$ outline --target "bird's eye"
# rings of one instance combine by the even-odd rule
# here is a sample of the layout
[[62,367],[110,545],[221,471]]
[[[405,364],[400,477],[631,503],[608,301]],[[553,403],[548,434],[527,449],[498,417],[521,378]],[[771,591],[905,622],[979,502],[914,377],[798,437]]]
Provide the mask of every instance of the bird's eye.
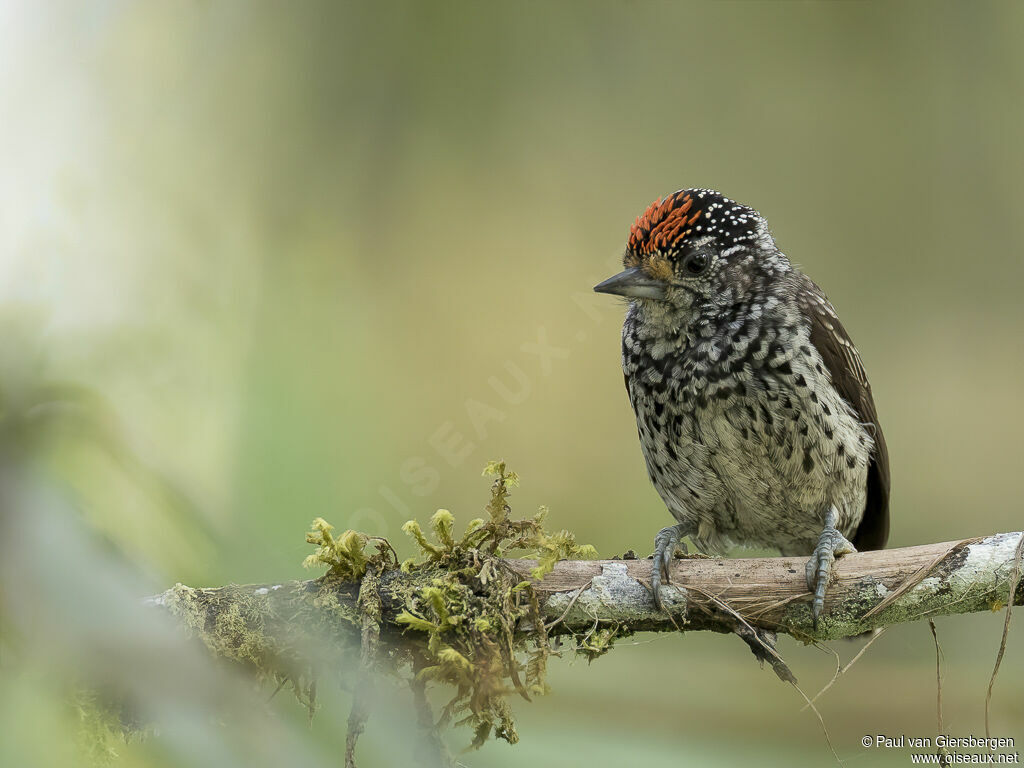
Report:
[[686,256],[683,262],[683,269],[690,275],[698,275],[704,272],[710,264],[711,260],[709,255],[705,252],[697,251]]

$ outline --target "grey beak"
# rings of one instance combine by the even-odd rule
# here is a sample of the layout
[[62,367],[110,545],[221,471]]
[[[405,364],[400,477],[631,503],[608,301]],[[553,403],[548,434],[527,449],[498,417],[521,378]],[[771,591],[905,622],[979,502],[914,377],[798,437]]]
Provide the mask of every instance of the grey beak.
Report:
[[602,282],[594,287],[595,292],[618,295],[633,298],[665,299],[666,294],[666,283],[645,274],[641,268],[635,267],[626,270]]

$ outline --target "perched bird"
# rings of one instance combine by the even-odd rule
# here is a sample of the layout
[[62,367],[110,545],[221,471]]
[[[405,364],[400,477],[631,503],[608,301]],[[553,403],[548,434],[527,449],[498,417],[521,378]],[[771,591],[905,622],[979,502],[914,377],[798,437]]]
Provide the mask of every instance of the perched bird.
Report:
[[815,625],[819,619],[834,558],[853,551],[883,548],[887,542],[890,477],[887,451],[865,369],[854,345],[822,290],[792,264],[776,245],[764,219],[757,212],[710,189],[684,189],[655,202],[633,223],[624,257],[625,270],[596,286],[594,290],[631,299],[623,328],[622,366],[650,479],[677,522],[656,536],[652,582],[656,601],[661,605],[661,584],[669,582],[669,566],[682,537],[689,537],[701,551],[719,553],[732,544],[775,548],[785,555],[811,555],[805,570]]

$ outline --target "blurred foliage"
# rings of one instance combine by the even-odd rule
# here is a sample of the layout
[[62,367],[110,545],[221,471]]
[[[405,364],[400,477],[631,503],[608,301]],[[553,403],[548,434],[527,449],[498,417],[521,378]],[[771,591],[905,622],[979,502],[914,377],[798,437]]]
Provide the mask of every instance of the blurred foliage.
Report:
[[177,484],[148,463],[132,445],[111,404],[95,387],[56,377],[43,334],[47,319],[40,311],[18,306],[0,307],[0,335],[5,340],[0,358],[0,455],[6,463],[38,469],[76,498],[77,506],[92,528],[123,556],[135,557],[140,566],[151,565],[163,570],[195,568],[198,556],[210,554],[212,528]]
[[[761,210],[783,249],[828,291],[864,356],[892,455],[894,546],[1019,529],[1024,315],[1019,234],[1024,8],[1016,2],[566,2],[547,4],[260,2],[0,3],[0,283],[3,457],[37,456],[19,516],[0,506],[0,565],[4,571],[0,715],[15,737],[0,746],[0,764],[73,764],[68,741],[30,734],[74,734],[74,718],[54,695],[62,675],[118,655],[140,661],[109,607],[177,582],[216,584],[298,577],[304,550],[294,534],[313,517],[395,540],[402,558],[416,549],[395,537],[405,520],[474,499],[476,467],[489,455],[506,455],[551,507],[550,518],[606,552],[646,551],[668,515],[647,481],[618,367],[621,309],[588,290],[615,270],[632,219],[653,199],[682,186],[713,186]],[[828,752],[802,701],[748,663],[744,647],[718,637],[684,636],[622,642],[597,666],[553,664],[548,677],[556,693],[516,712],[523,741],[511,750],[489,744],[465,764],[509,767],[568,753],[567,764],[684,760],[699,764],[819,765]],[[819,704],[840,756],[903,766],[906,753],[863,751],[862,734],[935,731],[933,647],[926,626],[892,629]],[[175,708],[185,697],[164,696],[165,737],[118,747],[124,766],[231,764],[280,756],[285,743],[317,760],[345,749],[338,723],[350,694],[332,689],[312,727],[274,700],[274,718],[247,720],[250,742],[200,727],[212,710]],[[999,639],[1000,615],[942,620],[945,723],[954,734],[979,733],[985,680]],[[359,748],[362,765],[394,765],[407,759],[406,727],[416,714],[399,703],[369,725]],[[1017,686],[995,686],[993,733],[1024,737],[1024,697]],[[806,687],[831,676],[833,660],[812,648],[784,647],[785,656]],[[1002,681],[1024,673],[1021,635],[1011,634]],[[198,679],[220,680],[192,659]],[[211,702],[225,689],[200,685]]]

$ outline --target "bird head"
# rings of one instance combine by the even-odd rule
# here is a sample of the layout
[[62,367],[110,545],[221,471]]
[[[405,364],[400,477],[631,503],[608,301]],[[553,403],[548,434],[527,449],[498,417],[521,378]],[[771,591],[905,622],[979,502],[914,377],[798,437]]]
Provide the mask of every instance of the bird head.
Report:
[[715,305],[735,300],[752,280],[755,274],[782,264],[785,260],[776,247],[765,221],[755,210],[708,189],[683,189],[652,203],[632,226],[623,261],[624,271],[595,286],[594,291],[622,296],[663,309],[686,311],[697,306]]

